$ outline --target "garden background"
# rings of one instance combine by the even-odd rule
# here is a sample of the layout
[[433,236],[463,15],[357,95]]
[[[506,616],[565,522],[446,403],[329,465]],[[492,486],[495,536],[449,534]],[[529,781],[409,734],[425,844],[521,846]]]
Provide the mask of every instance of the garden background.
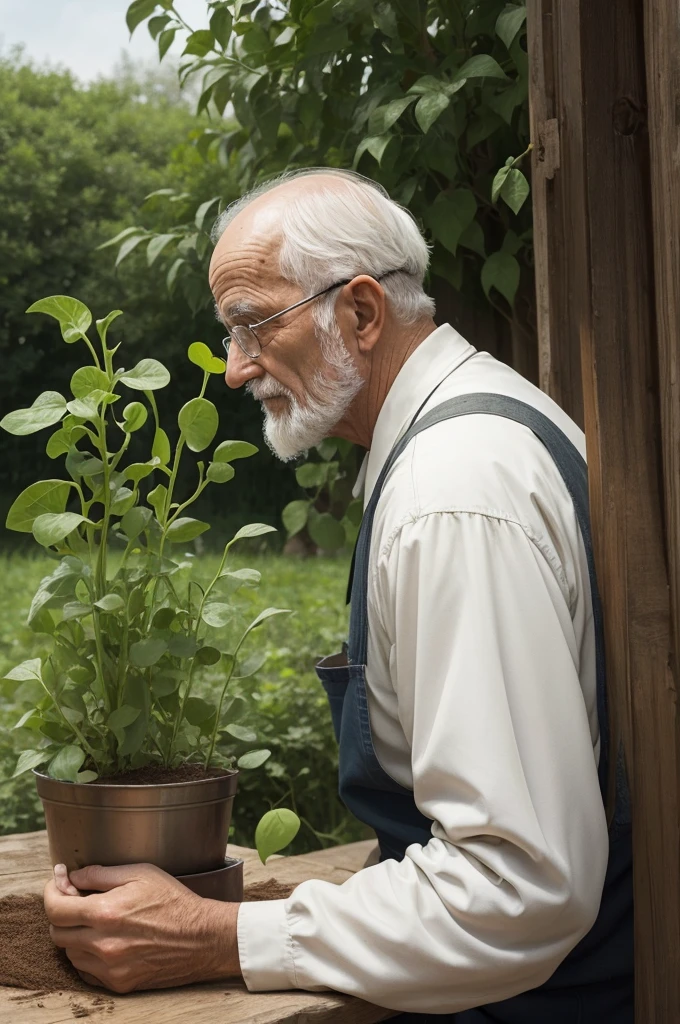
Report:
[[[524,5],[497,0],[322,0],[220,0],[205,5],[202,23],[186,24],[181,0],[135,0],[127,14],[128,29],[154,38],[162,61],[159,67],[122,63],[115,74],[83,85],[71,72],[33,64],[26,52],[0,52],[0,416],[31,401],[43,387],[66,394],[80,355],[64,344],[49,320],[24,315],[31,302],[50,294],[73,294],[100,316],[117,307],[126,312],[111,329],[129,364],[153,355],[170,368],[172,384],[160,397],[162,418],[172,420],[194,389],[183,363],[188,344],[199,339],[219,354],[221,333],[213,312],[206,271],[211,251],[210,229],[217,213],[256,182],[286,168],[321,165],[351,167],[377,180],[414,213],[433,248],[428,288],[437,300],[439,322],[451,321],[472,341],[534,378],[536,365],[530,208],[524,158],[528,144],[527,69]],[[265,660],[257,673],[238,684],[249,701],[242,721],[273,754],[262,767],[242,774],[235,809],[235,841],[252,846],[254,824],[269,806],[281,802],[294,807],[306,823],[295,842],[295,852],[361,837],[361,830],[337,801],[335,747],[325,701],[312,670],[316,657],[339,648],[345,632],[344,583],[360,510],[349,494],[361,453],[345,445],[326,444],[295,467],[280,464],[262,444],[260,409],[246,394],[228,392],[218,379],[211,382],[211,396],[220,409],[221,434],[260,445],[260,454],[239,464],[235,481],[207,492],[196,512],[213,526],[188,552],[210,568],[215,552],[242,523],[254,520],[278,527],[277,540],[247,552],[247,564],[262,571],[262,587],[239,596],[256,611],[271,604],[293,609],[293,616],[273,619],[261,641]],[[32,594],[52,565],[43,551],[1,531],[0,673],[44,651],[48,638],[25,625]],[[41,828],[43,819],[31,776],[11,777],[27,730],[14,728],[27,706],[27,689],[10,680],[0,684],[0,833]],[[45,433],[5,440],[0,468],[0,515],[32,479],[61,475],[45,450]],[[293,535],[305,557],[284,552],[284,542]]]

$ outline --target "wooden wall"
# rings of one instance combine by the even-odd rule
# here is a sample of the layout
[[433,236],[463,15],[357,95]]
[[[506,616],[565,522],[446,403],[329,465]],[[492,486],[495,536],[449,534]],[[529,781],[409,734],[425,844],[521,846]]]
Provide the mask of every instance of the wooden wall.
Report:
[[675,0],[527,0],[530,58],[540,383],[586,429],[595,556],[605,612],[608,682],[615,735],[623,740],[633,798],[636,920],[636,1020],[641,1024],[680,1023],[680,726],[676,645],[680,632],[680,210],[680,21]]

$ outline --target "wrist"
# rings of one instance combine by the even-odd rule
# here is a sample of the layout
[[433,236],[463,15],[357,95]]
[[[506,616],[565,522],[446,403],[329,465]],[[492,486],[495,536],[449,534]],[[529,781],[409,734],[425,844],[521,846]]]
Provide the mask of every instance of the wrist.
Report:
[[202,951],[204,981],[213,981],[241,977],[237,933],[237,921],[240,904],[204,899],[202,909],[204,913],[206,946]]

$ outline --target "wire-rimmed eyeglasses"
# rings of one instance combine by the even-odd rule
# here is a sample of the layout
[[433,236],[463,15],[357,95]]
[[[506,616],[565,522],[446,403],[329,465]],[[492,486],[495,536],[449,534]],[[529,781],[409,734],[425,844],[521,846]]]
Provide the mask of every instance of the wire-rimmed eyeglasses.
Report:
[[[336,282],[317,292],[289,306],[257,324],[249,325],[235,325],[222,340],[222,344],[228,357],[231,342],[234,340],[243,353],[250,359],[257,359],[261,355],[263,347],[256,333],[257,330],[289,312],[335,289],[350,283],[353,277]],[[392,274],[402,272],[408,272],[406,268],[400,267],[384,273],[374,279],[379,281]]]

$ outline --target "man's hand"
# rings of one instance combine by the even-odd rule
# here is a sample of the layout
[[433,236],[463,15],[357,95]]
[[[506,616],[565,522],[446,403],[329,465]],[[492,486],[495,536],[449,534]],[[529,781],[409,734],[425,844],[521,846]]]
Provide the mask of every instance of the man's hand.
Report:
[[[222,979],[240,975],[236,934],[238,905],[200,898],[168,874],[149,864],[115,867],[91,866],[72,872],[70,877],[60,865],[45,890],[45,907],[54,944],[62,948],[85,981],[120,993]],[[93,895],[78,896],[78,890],[97,890]]]

